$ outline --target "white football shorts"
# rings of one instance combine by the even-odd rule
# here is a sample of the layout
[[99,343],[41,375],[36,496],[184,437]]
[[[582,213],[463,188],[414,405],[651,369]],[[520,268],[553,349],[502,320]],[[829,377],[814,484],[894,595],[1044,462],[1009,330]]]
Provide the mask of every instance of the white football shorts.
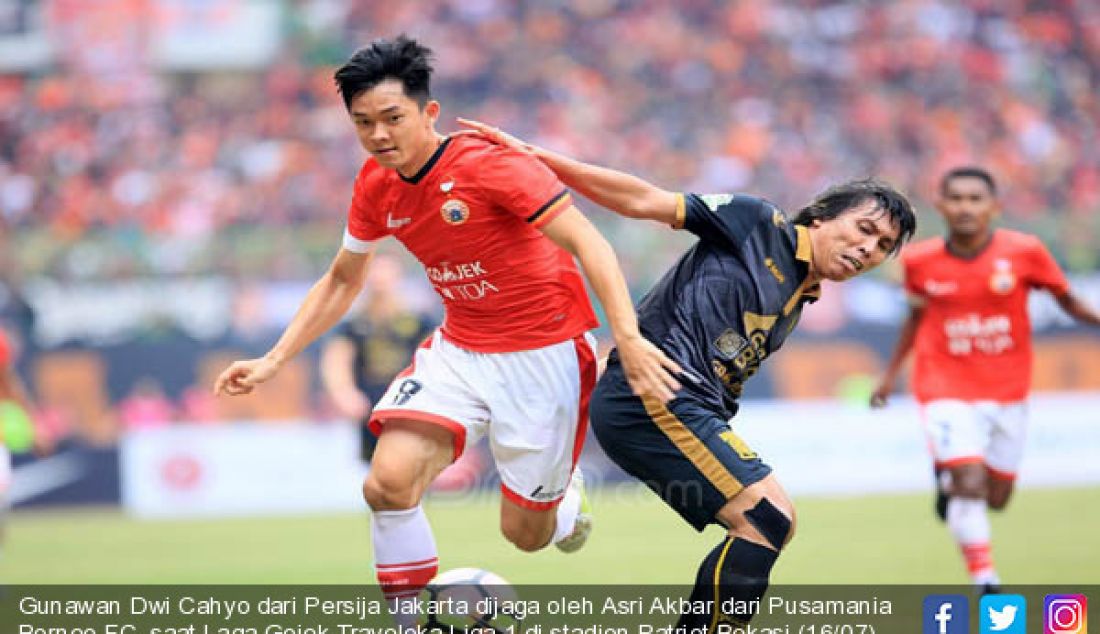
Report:
[[969,401],[945,399],[929,401],[922,408],[922,418],[929,445],[937,467],[946,468],[969,463],[984,463],[993,477],[1010,480],[1015,479],[1022,458],[1026,438],[1027,416],[1027,401],[1004,403],[993,401]]
[[398,375],[374,408],[369,423],[373,433],[380,434],[387,420],[397,419],[421,421],[440,425],[452,431],[455,437],[454,460],[486,433],[505,498],[527,509],[552,510],[562,499],[583,446],[588,423],[588,404],[597,379],[597,344],[590,334],[539,349],[502,353],[481,353],[468,351],[446,340],[438,330],[416,351],[411,365]]

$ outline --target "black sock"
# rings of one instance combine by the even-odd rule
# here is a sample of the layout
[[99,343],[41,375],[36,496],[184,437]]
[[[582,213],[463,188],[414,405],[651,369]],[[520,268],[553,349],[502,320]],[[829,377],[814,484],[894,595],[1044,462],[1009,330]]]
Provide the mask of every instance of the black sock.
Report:
[[690,599],[693,603],[718,600],[705,614],[694,614],[695,610],[690,610],[681,615],[676,627],[689,629],[707,628],[708,633],[718,622],[727,622],[736,625],[746,625],[759,610],[759,602],[766,591],[771,569],[779,554],[770,548],[737,538],[728,537],[705,557],[698,570],[696,581]]

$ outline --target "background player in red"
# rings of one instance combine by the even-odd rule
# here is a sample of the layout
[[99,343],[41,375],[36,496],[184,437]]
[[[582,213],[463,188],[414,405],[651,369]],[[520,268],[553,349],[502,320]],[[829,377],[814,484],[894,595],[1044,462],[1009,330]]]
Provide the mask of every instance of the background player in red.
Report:
[[[374,241],[393,234],[418,258],[445,305],[444,324],[420,349],[373,410],[370,426],[381,434],[363,493],[372,511],[372,532],[377,576],[393,608],[428,582],[438,568],[436,546],[419,500],[431,481],[485,431],[502,483],[501,530],[520,549],[533,552],[553,541],[566,550],[580,547],[591,521],[579,512],[583,495],[575,470],[587,423],[587,400],[596,380],[595,341],[586,332],[597,324],[573,256],[577,257],[602,305],[634,390],[665,401],[679,385],[671,374],[680,368],[641,336],[626,285],[611,247],[573,204],[562,183],[533,157],[471,136],[443,137],[434,130],[441,106],[429,96],[430,50],[401,36],[360,49],[335,75],[361,145],[370,153],[356,181],[343,246],[328,272],[317,282],[279,341],[264,357],[232,364],[216,381],[217,393],[247,394],[340,319],[362,288]],[[411,624],[415,615],[398,615],[399,624]]]
[[[17,416],[25,422],[26,428],[20,432],[30,434],[29,443],[38,455],[47,454],[52,448],[52,440],[48,435],[36,429],[30,418],[35,410],[26,388],[14,367],[14,353],[12,345],[4,331],[0,328],[0,521],[7,509],[7,494],[11,479],[11,455],[9,451],[9,444],[14,444],[15,438],[5,438],[6,416]],[[12,403],[18,409],[14,411],[6,411],[7,403]]]
[[872,395],[872,406],[882,407],[892,390],[909,349],[915,349],[911,388],[922,409],[922,416],[936,468],[941,493],[936,506],[959,545],[974,583],[992,591],[999,583],[990,548],[991,532],[986,508],[1003,509],[1009,500],[1022,455],[1026,426],[1026,401],[1030,387],[1032,355],[1027,299],[1031,288],[1047,289],[1066,312],[1082,323],[1100,325],[1100,315],[1074,295],[1056,262],[1037,237],[991,226],[1000,209],[993,177],[984,169],[966,166],[948,172],[942,179],[938,207],[948,226],[948,236],[914,243],[902,253],[906,288],[912,305],[883,379]]

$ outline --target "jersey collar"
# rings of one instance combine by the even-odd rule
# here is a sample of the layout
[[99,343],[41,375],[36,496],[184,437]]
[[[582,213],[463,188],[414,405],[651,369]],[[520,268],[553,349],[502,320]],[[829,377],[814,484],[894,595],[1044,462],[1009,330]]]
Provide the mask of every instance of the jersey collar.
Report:
[[820,298],[821,292],[820,283],[809,284],[809,267],[812,260],[813,250],[808,228],[802,225],[795,225],[796,242],[795,259],[806,264],[808,274],[784,307],[783,315],[787,315],[803,300],[813,302]]
[[409,178],[405,177],[398,172],[398,176],[405,182],[411,184],[418,184],[430,171],[442,156],[446,148],[451,141],[451,137],[446,137],[428,160],[420,169],[416,174]]

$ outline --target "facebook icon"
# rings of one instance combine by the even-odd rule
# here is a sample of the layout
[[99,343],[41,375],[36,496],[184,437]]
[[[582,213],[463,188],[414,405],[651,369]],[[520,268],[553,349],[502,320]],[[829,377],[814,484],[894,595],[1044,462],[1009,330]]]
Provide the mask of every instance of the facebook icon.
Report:
[[969,605],[968,598],[963,595],[928,595],[923,602],[923,627],[922,634],[969,634]]

